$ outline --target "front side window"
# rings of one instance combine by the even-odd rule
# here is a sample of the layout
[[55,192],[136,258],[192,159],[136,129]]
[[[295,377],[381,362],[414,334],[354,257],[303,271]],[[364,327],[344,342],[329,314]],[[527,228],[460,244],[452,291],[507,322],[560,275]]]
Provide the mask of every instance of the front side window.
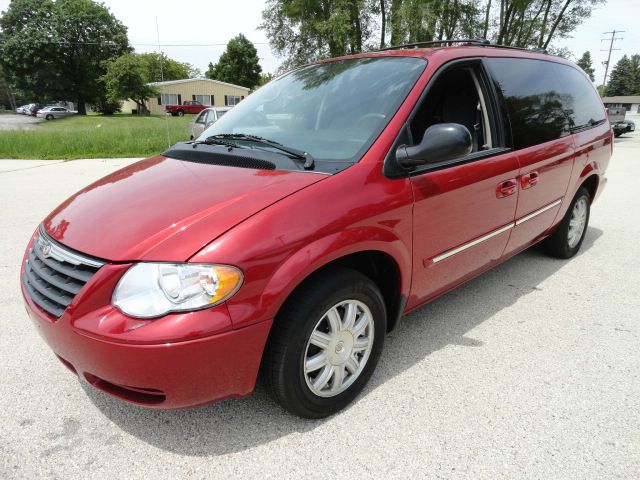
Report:
[[487,61],[498,90],[501,92],[507,107],[512,133],[514,149],[524,148],[557,139],[578,130],[586,128],[604,121],[605,113],[601,102],[594,88],[583,74],[570,66],[547,61],[509,58],[491,58]]
[[196,117],[195,123],[201,124],[205,124],[206,122],[206,118],[209,113],[209,111],[207,110],[205,110],[201,112],[197,118]]
[[489,118],[490,114],[487,108],[487,102],[480,84],[478,69],[472,66],[452,67],[440,75],[430,88],[428,93],[419,107],[410,125],[412,144],[419,144],[428,128],[438,123],[456,123],[462,125],[469,131],[472,141],[472,152],[476,152],[490,149],[494,146]]
[[201,135],[202,140],[213,135],[228,133],[244,133],[261,136],[309,153],[317,160],[331,162],[356,162],[379,135],[392,118],[427,65],[426,60],[412,57],[375,57],[324,62],[300,68],[273,81],[256,91],[228,112]]

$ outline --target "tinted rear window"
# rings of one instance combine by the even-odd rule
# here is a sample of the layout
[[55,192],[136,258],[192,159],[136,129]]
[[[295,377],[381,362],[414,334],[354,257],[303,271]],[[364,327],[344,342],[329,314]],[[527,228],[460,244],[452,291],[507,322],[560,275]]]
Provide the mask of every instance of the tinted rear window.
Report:
[[523,148],[553,140],[601,122],[605,119],[604,107],[591,82],[578,70],[569,66],[552,62],[537,60],[505,58],[490,58],[487,62],[497,88],[501,91],[506,103],[512,131],[514,149]]

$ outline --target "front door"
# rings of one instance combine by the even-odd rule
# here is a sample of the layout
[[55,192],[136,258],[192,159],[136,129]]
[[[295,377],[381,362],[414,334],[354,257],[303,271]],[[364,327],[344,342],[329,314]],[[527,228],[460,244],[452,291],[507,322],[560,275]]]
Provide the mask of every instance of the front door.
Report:
[[429,84],[427,93],[410,122],[412,144],[419,143],[426,128],[437,123],[451,122],[464,125],[472,134],[473,152],[446,165],[428,165],[411,177],[414,199],[413,278],[408,307],[412,308],[447,290],[452,288],[498,262],[507,244],[513,225],[516,210],[518,193],[517,179],[519,167],[516,155],[504,147],[504,133],[498,120],[497,109],[486,75],[479,62],[472,61],[455,64],[440,72]]

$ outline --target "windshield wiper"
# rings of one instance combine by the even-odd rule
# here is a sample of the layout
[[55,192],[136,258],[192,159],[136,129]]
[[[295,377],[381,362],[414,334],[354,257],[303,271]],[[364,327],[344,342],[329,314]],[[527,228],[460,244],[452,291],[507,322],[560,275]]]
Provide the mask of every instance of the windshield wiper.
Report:
[[215,145],[226,146],[230,150],[234,148],[246,148],[236,143],[214,138],[215,137],[209,137],[204,140],[197,140],[190,142],[194,149],[199,145]]
[[304,160],[303,168],[306,170],[310,170],[314,168],[314,158],[307,152],[294,148],[282,145],[281,143],[271,140],[259,136],[241,133],[226,133],[224,134],[218,134],[208,137],[205,141],[213,141],[240,140],[253,142],[268,146],[285,153],[299,160]]

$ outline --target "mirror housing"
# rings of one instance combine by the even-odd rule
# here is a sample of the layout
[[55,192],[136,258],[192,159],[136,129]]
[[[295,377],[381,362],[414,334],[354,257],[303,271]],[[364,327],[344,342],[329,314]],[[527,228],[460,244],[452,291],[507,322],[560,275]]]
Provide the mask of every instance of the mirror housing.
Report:
[[472,140],[470,132],[465,126],[455,123],[441,123],[430,126],[425,132],[420,144],[412,146],[400,145],[396,151],[396,159],[399,165],[404,168],[409,169],[426,164],[439,163],[469,154],[472,150]]

